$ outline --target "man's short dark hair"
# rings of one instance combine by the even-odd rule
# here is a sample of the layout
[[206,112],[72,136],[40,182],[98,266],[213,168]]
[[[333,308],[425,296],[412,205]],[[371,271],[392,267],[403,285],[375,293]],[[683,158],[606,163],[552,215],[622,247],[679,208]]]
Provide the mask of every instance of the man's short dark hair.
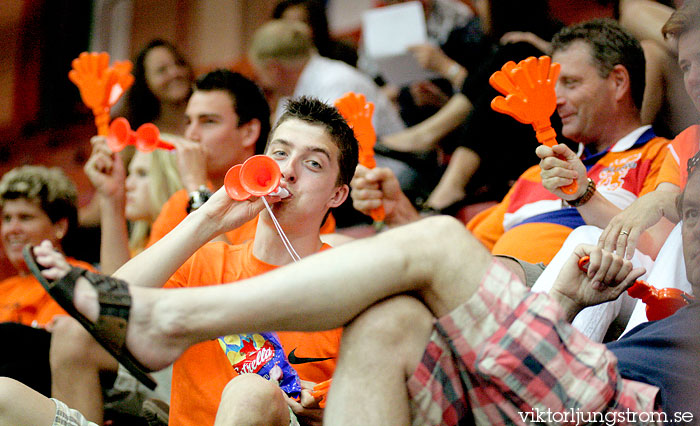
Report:
[[284,122],[290,119],[298,119],[312,124],[324,126],[339,150],[338,158],[339,174],[337,181],[338,185],[349,184],[354,174],[358,161],[358,143],[351,128],[336,108],[315,98],[309,97],[299,97],[288,101],[285,106],[285,110],[273,128],[272,132]]
[[641,45],[637,39],[619,25],[616,21],[609,19],[597,19],[563,28],[552,40],[552,53],[562,50],[566,50],[572,44],[578,41],[586,43],[590,48],[591,54],[599,74],[603,78],[607,78],[614,67],[619,64],[626,68],[630,77],[630,92],[635,106],[641,110],[645,87],[645,58]]
[[266,99],[259,87],[252,81],[240,74],[224,69],[218,69],[203,75],[197,79],[195,86],[197,91],[209,91],[222,90],[228,92],[232,99],[234,110],[239,118],[239,126],[256,119],[260,122],[260,134],[255,146],[255,154],[263,154],[270,130],[270,109]]

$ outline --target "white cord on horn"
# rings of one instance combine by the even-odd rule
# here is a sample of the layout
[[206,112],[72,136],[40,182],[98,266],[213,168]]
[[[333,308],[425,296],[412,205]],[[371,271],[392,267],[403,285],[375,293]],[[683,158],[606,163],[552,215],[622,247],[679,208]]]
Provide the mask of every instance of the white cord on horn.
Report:
[[276,218],[264,196],[260,198],[262,198],[263,202],[271,217],[277,231],[285,247],[289,253],[294,262],[300,261],[300,257],[293,247]]

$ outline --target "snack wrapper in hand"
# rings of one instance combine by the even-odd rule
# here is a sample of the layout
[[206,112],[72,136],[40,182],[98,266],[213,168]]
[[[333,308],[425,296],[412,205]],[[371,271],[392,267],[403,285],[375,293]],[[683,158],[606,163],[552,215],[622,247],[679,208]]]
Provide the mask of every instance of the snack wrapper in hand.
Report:
[[271,373],[276,366],[281,370],[282,376],[278,383],[281,389],[289,396],[293,398],[300,398],[301,386],[297,372],[293,369],[287,360],[281,345],[275,333],[264,333],[240,334],[219,337],[218,341],[237,374],[253,373],[257,374],[268,380],[271,380]]

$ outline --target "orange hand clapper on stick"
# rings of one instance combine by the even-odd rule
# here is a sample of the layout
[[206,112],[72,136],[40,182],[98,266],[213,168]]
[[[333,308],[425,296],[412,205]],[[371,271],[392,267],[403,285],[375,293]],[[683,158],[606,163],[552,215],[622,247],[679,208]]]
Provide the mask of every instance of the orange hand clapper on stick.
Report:
[[[671,315],[681,308],[689,304],[689,300],[695,299],[694,297],[679,289],[673,288],[666,288],[658,289],[642,280],[637,280],[632,286],[627,289],[628,295],[634,298],[641,299],[646,305],[646,315],[648,320],[653,321],[662,319]],[[589,256],[579,258],[578,265],[582,271],[588,271]]]
[[[560,69],[560,64],[551,62],[550,56],[543,56],[538,59],[534,57],[530,57],[516,64],[510,61],[503,65],[500,71],[496,71],[489,79],[489,84],[505,96],[496,96],[491,103],[492,110],[509,115],[522,123],[532,125],[536,133],[537,140],[541,143],[551,147],[557,145],[556,134],[551,125],[550,118],[556,108],[556,99],[555,86]],[[570,194],[576,193],[578,186],[576,181],[560,189],[565,193]]]
[[131,73],[132,65],[130,61],[115,62],[113,66],[109,67],[109,55],[105,52],[97,53],[82,52],[77,58],[72,61],[72,69],[68,75],[69,79],[79,88],[82,100],[93,112],[99,135],[105,136],[109,135],[110,109],[124,92],[133,84],[134,79]]
[[[374,157],[374,147],[376,140],[376,134],[372,122],[372,117],[374,110],[374,104],[366,101],[364,94],[357,94],[353,92],[349,92],[344,95],[335,101],[335,106],[353,130],[355,136],[358,141],[359,147],[359,163],[364,166],[371,169],[377,166]],[[384,221],[385,215],[383,205],[370,211],[370,215],[374,221],[379,222]]]

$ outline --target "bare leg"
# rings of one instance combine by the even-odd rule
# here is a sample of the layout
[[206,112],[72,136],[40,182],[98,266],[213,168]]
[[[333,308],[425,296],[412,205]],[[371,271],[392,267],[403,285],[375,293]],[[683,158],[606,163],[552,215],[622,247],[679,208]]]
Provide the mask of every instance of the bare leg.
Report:
[[439,210],[449,206],[465,197],[465,187],[478,168],[480,163],[480,158],[475,152],[465,147],[458,147],[453,154],[445,171],[438,184],[433,191],[427,201],[428,205]]
[[385,146],[398,151],[408,152],[429,150],[434,148],[439,141],[456,128],[465,120],[468,114],[472,109],[472,105],[468,98],[460,92],[451,97],[449,101],[435,114],[422,122],[405,130],[389,135],[382,137],[381,141]]
[[324,419],[326,423],[336,425],[410,425],[409,398],[406,387],[406,380],[418,366],[431,333],[434,318],[421,302],[408,296],[398,296],[378,303],[360,315],[344,329],[339,361],[335,371]]
[[[297,263],[236,284],[176,290],[162,290],[131,287],[132,301],[127,346],[140,361],[154,369],[162,368],[171,363],[190,345],[221,335],[258,331],[283,330],[311,331],[330,329],[345,325],[372,304],[393,295],[414,292],[437,318],[446,314],[465,301],[476,291],[492,256],[455,218],[433,217],[366,239],[356,241],[331,250],[308,257]],[[80,279],[76,288],[76,308],[93,320],[97,318],[97,303],[94,290],[85,279]],[[45,265],[55,265],[55,255],[41,247],[35,249],[40,262]],[[50,280],[66,274],[58,267],[53,267],[44,272]]]
[[71,318],[62,318],[56,321],[52,330],[50,357],[52,376],[52,397],[62,401],[72,408],[77,409],[89,420],[98,424],[102,424],[104,414],[102,390],[99,373],[103,371],[112,371],[116,373],[118,366],[117,361],[100,346],[79,323]]
[[37,392],[23,384],[10,378],[0,377],[0,426],[51,426],[55,415],[56,407],[54,402]]
[[288,426],[290,421],[288,406],[281,390],[276,384],[263,378],[256,374],[245,374],[236,377],[229,382],[223,391],[214,426]]

